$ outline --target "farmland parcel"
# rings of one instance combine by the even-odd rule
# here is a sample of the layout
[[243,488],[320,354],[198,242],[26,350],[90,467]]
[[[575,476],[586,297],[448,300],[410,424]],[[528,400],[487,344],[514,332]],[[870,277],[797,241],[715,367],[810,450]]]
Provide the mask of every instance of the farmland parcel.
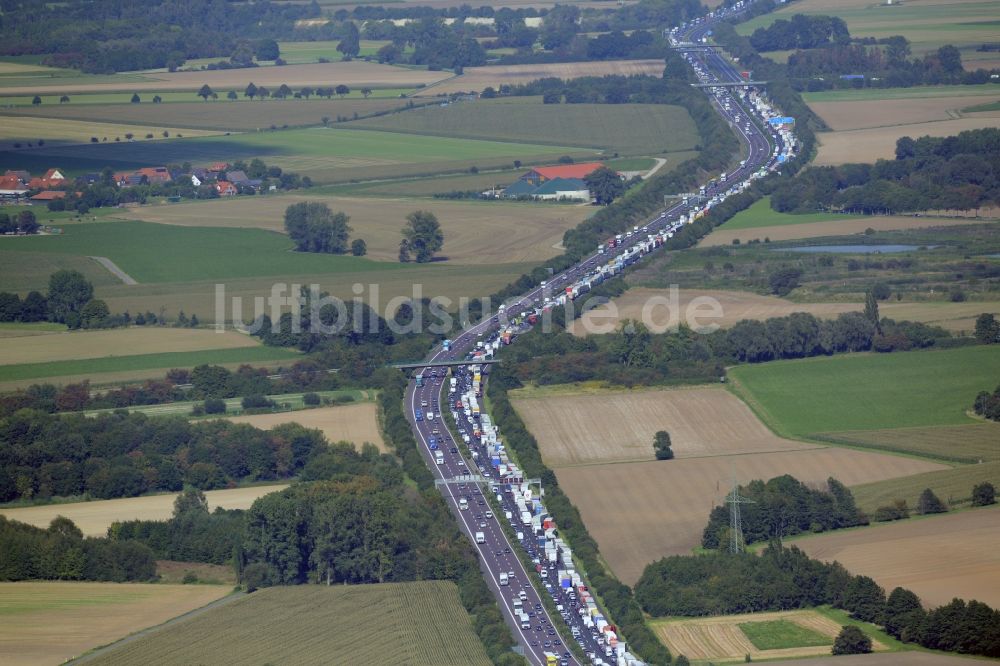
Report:
[[327,587],[315,585],[268,588],[109,650],[92,662],[103,665],[157,664],[184,666],[194,663],[230,664],[263,663],[324,664],[335,663],[369,664],[404,663],[416,665],[461,664],[489,666],[489,660],[458,597],[457,588],[451,582],[421,582]]
[[386,448],[378,427],[375,403],[362,404],[327,407],[279,413],[229,417],[228,420],[238,423],[247,423],[257,428],[268,429],[286,423],[297,423],[305,427],[321,430],[329,442],[333,443],[341,441],[351,442],[359,448],[365,443],[375,444],[384,453]]
[[205,605],[226,595],[232,589],[227,586],[60,582],[34,582],[0,583],[0,614],[5,619],[0,625],[0,662],[9,666],[54,666],[94,648]]

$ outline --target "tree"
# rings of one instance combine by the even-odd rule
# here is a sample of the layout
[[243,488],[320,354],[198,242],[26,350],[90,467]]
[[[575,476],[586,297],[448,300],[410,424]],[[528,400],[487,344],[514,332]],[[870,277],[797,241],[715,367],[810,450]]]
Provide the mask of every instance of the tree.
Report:
[[402,49],[394,43],[390,43],[383,46],[377,51],[376,56],[379,63],[385,63],[392,64],[399,60],[402,55]]
[[92,299],[83,306],[80,312],[80,323],[83,328],[92,328],[99,327],[104,320],[110,316],[110,311],[105,301],[98,299]]
[[25,210],[18,213],[17,220],[18,232],[25,234],[33,234],[37,232],[40,226],[34,213],[29,210]]
[[230,90],[227,94],[227,99],[234,101],[238,99],[238,95],[235,90]]
[[274,92],[273,97],[280,99],[284,99],[293,94],[292,89],[286,84],[281,84],[278,89]]
[[208,98],[214,95],[214,91],[212,89],[208,84],[204,84],[197,93],[197,96],[202,97],[203,101],[207,101]]
[[671,448],[671,439],[668,431],[657,431],[654,436],[654,449],[657,460],[668,460],[673,458],[674,454]]
[[287,207],[285,214],[285,229],[295,244],[298,251],[342,254],[347,251],[349,235],[352,228],[348,225],[349,217],[341,212],[333,213],[326,204],[315,202],[301,202]]
[[138,104],[142,101],[141,100],[140,96],[136,93],[134,93],[131,98],[130,102],[134,104]]
[[156,104],[160,104],[162,101],[162,97],[159,95],[155,95],[152,99],[153,103]]
[[937,497],[931,489],[925,488],[919,497],[917,505],[917,513],[922,515],[927,514],[944,513],[948,510],[944,503]]
[[586,176],[584,180],[591,194],[598,204],[605,205],[609,204],[625,192],[625,185],[618,173],[608,167],[602,166]]
[[22,301],[20,320],[24,322],[34,322],[43,321],[47,319],[49,315],[47,299],[39,291],[35,290],[28,293]]
[[768,279],[770,288],[773,293],[779,296],[785,296],[799,286],[799,279],[802,274],[802,269],[791,267],[785,267],[777,270],[770,274]]
[[208,515],[209,509],[207,499],[203,491],[196,488],[188,487],[183,490],[175,499],[173,507],[173,518],[176,519],[191,513]]
[[22,303],[18,294],[7,292],[0,292],[0,322],[13,322],[20,319],[22,311]]
[[862,632],[860,628],[852,625],[845,625],[836,638],[832,650],[832,655],[864,654],[872,652],[872,642],[870,638]]
[[300,89],[299,95],[303,98],[308,99],[313,95],[315,91],[312,87],[306,86]]
[[36,95],[37,96],[34,96],[32,100],[32,104],[36,106],[41,104],[42,100],[40,96]]
[[226,402],[219,398],[207,398],[203,404],[203,409],[206,414],[222,414],[227,411]]
[[340,84],[335,87],[335,93],[342,98],[350,93],[350,88],[346,85]]
[[93,287],[79,271],[67,270],[60,270],[50,276],[49,284],[48,305],[49,310],[54,320],[60,322],[65,322],[70,315],[77,315],[83,306],[93,298]]
[[881,335],[882,331],[878,305],[876,296],[873,290],[870,289],[866,291],[865,298],[864,316],[875,328],[877,334]]
[[336,47],[338,52],[342,53],[345,59],[350,59],[358,56],[360,52],[360,36],[359,31],[356,25],[353,21],[347,21],[344,25],[344,35]]
[[972,506],[987,506],[996,503],[996,490],[992,483],[984,482],[974,486],[972,493]]
[[434,255],[444,246],[444,236],[436,216],[431,212],[418,210],[407,215],[407,224],[402,231],[409,252],[413,252],[416,263],[425,263],[431,261]]
[[62,95],[59,100],[59,104],[69,103],[71,98],[67,95]]
[[244,96],[252,100],[258,95],[258,89],[256,85],[251,82],[246,88],[244,92]]
[[399,252],[398,256],[399,262],[404,263],[411,261],[409,243],[406,238],[401,240],[399,247]]
[[866,576],[855,576],[848,585],[845,594],[843,605],[846,610],[850,611],[853,617],[867,622],[880,623],[885,607],[886,599],[884,590],[871,578]]
[[994,344],[1000,342],[1000,324],[992,313],[983,313],[976,318],[975,325],[975,336],[981,344]]
[[886,632],[893,637],[906,641],[916,639],[915,635],[925,615],[919,599],[915,593],[897,586],[890,594],[886,603],[886,608],[883,620]]
[[353,256],[363,256],[367,254],[367,249],[366,242],[362,239],[358,238],[351,242],[351,252]]
[[262,39],[256,43],[255,55],[258,61],[259,60],[271,61],[276,60],[280,57],[280,51],[278,43],[272,39]]

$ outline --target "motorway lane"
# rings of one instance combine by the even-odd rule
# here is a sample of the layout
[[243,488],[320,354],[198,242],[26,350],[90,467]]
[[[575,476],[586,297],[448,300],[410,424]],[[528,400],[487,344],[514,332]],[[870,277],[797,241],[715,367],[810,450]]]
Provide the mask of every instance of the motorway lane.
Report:
[[[461,528],[472,540],[479,554],[481,567],[507,621],[530,663],[545,664],[544,652],[550,651],[561,656],[566,650],[564,645],[545,650],[543,640],[553,640],[547,635],[552,622],[514,549],[522,547],[519,543],[510,543],[499,522],[504,516],[485,517],[489,506],[470,483],[465,489],[449,483],[442,491]],[[408,416],[420,442],[422,455],[439,479],[479,472],[478,466],[471,466],[459,453],[450,452],[457,445],[440,419],[440,404],[452,410],[447,397],[440,401],[441,392],[448,387],[430,380],[418,389],[412,381],[407,389]],[[761,167],[771,167],[774,163],[771,143],[756,122],[748,127],[735,121],[737,113],[748,119],[754,110],[737,95],[726,92],[721,96],[713,94],[713,103],[718,111],[729,120],[745,147],[746,164],[727,173],[727,182],[706,188],[706,197],[725,192]],[[584,277],[614,254],[595,252],[577,264],[507,304],[506,312],[518,314],[543,303],[546,296],[561,293],[564,286],[572,284]],[[450,352],[438,347],[428,361],[462,360],[480,338],[508,323],[502,315],[484,320],[465,330],[453,340]],[[627,238],[615,251],[619,253],[646,239],[646,235],[674,226],[678,217],[690,209],[686,204],[678,203],[665,210],[644,225],[642,231]],[[740,75],[717,52],[700,62],[706,73],[714,70],[714,81],[741,81]],[[513,596],[525,592],[524,610],[538,608],[530,629],[524,630],[514,614]],[[415,414],[425,400],[438,417],[433,421],[416,421]],[[436,464],[429,442],[431,435],[444,440],[441,447],[443,464]],[[691,26],[683,35],[683,39],[698,38],[708,29],[710,22]],[[458,501],[463,495],[470,499],[468,511],[460,511]],[[501,587],[499,577],[500,572],[511,574],[509,585]],[[475,532],[484,532],[485,543],[477,544],[474,537]],[[729,98],[731,110],[727,112],[722,102]],[[490,472],[488,461],[484,461],[486,473]],[[772,133],[776,145],[779,138]],[[570,656],[570,663],[579,663]]]

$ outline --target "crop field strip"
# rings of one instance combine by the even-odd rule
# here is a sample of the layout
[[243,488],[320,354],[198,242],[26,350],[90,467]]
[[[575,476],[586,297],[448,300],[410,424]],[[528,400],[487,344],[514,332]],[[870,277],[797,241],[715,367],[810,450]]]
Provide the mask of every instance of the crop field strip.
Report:
[[233,588],[223,585],[130,584],[56,581],[0,583],[0,614],[4,619],[0,626],[0,661],[7,666],[37,666],[41,664],[60,664],[89,650],[150,626],[155,625],[224,597]]
[[[5,150],[16,149],[15,144],[36,144],[40,139],[49,145],[60,143],[90,143],[92,137],[112,141],[117,137],[127,142],[126,134],[133,134],[136,141],[164,140],[163,132],[167,132],[170,136],[175,136],[180,131],[192,136],[207,136],[217,133],[207,130],[179,130],[177,126],[172,125],[162,126],[145,123],[132,125],[108,122],[69,120],[49,118],[38,118],[16,117],[5,115],[0,126],[0,149]],[[153,134],[153,139],[146,138],[146,134]]]
[[[111,523],[132,520],[168,520],[173,514],[174,502],[179,493],[170,493],[129,498],[53,504],[24,507],[0,508],[0,515],[41,528],[47,528],[55,516],[69,517],[86,536],[106,536]],[[287,484],[272,484],[205,491],[210,510],[220,507],[226,509],[248,509],[258,497],[287,488]]]
[[[156,662],[165,666],[183,665],[204,661],[217,664],[259,662],[309,664],[348,663],[403,663],[416,665],[461,664],[488,666],[490,662],[458,597],[456,586],[448,581],[419,582],[327,587],[316,585],[268,588],[144,636],[103,653],[90,663],[110,666]],[[218,641],[220,634],[228,638],[223,644]]]
[[978,464],[962,465],[941,470],[922,473],[912,476],[860,484],[851,488],[859,507],[869,513],[873,512],[879,507],[893,504],[896,500],[905,500],[910,508],[916,507],[919,496],[923,490],[929,488],[941,499],[952,506],[970,505],[973,486],[987,481],[1000,488],[1000,461],[991,461]]
[[520,65],[506,65],[464,68],[464,74],[434,85],[429,85],[415,93],[415,97],[435,96],[447,93],[474,91],[481,91],[488,86],[498,90],[501,85],[511,85],[525,83],[542,78],[553,77],[568,79],[589,76],[622,75],[642,75],[663,76],[664,61],[655,60],[626,60]]
[[870,448],[911,454],[968,464],[1000,460],[1000,424],[992,422],[984,422],[953,426],[935,426],[919,428],[908,428],[820,433],[822,439]]
[[278,413],[227,417],[227,420],[237,423],[245,423],[261,429],[269,429],[285,423],[297,423],[307,428],[320,430],[331,443],[342,441],[352,442],[359,450],[364,443],[375,444],[383,454],[388,451],[378,426],[375,404],[369,402]]
[[871,576],[888,592],[899,585],[915,592],[927,607],[943,606],[954,598],[975,599],[995,607],[1000,604],[1000,553],[997,549],[997,536],[1000,532],[1000,507],[984,507],[960,512],[906,520],[796,539],[793,543],[812,557],[827,561],[838,561],[854,574]]
[[[351,122],[346,126],[390,131],[461,138],[532,143],[548,143],[589,148],[595,145],[623,155],[650,154],[691,150],[698,143],[697,132],[688,113],[681,107],[649,104],[599,105],[595,104],[545,105],[537,98],[512,98],[452,104],[445,108],[434,106],[376,118]],[[587,126],[586,134],[579,131],[581,126]]]
[[898,99],[815,102],[808,104],[834,132],[879,127],[888,127],[924,124],[928,126],[928,133],[933,133],[933,126],[938,122],[969,116],[977,118],[990,118],[996,121],[1000,116],[998,111],[967,112],[962,110],[1000,99],[1000,86],[986,86],[994,90],[995,98],[974,95],[964,96],[913,98],[907,99],[905,105]]

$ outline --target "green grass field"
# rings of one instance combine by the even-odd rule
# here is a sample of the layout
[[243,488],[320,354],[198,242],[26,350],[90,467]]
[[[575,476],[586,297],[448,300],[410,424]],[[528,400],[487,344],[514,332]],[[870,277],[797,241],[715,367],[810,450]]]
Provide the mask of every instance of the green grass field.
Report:
[[964,97],[969,96],[994,96],[1000,94],[1000,84],[973,85],[916,86],[905,88],[877,88],[822,91],[818,92],[803,92],[802,96],[805,101],[812,102],[862,101],[879,100]]
[[987,112],[1000,110],[1000,101],[996,101],[987,103],[965,108],[961,110],[964,113]]
[[165,666],[198,663],[289,663],[308,664],[331,663],[372,664],[404,663],[414,665],[460,664],[490,666],[489,660],[458,597],[457,589],[452,582],[431,581],[423,582],[342,586],[306,585],[268,588],[123,644],[97,656],[92,663],[102,665],[134,664],[155,662]]
[[[293,244],[286,236],[262,230],[185,227],[137,222],[110,221],[66,226],[62,235],[3,238],[3,247],[12,253],[48,253],[53,255],[106,256],[140,283],[166,283],[323,273],[330,274],[370,272],[379,274],[407,268],[402,264],[376,262],[360,257],[292,252]],[[8,273],[12,266],[5,263],[0,269],[0,282],[17,281],[17,276]],[[62,259],[53,259],[54,265],[59,265]]]
[[802,647],[832,645],[832,640],[820,633],[787,620],[775,620],[760,622],[749,622],[738,624],[739,628],[753,645],[759,650],[767,650]]
[[118,279],[95,261],[84,255],[69,255],[44,251],[22,251],[13,249],[13,244],[7,244],[15,238],[0,238],[0,289],[24,294],[34,289],[46,293],[50,276],[57,271],[63,269],[80,271],[96,288],[121,284]]
[[235,135],[127,143],[108,143],[41,148],[32,150],[30,156],[18,151],[0,152],[0,168],[41,168],[41,164],[57,164],[71,173],[100,170],[106,166],[124,169],[152,165],[189,162],[198,164],[260,157],[268,163],[310,175],[321,181],[339,177],[344,180],[361,178],[365,173],[388,175],[415,172],[424,174],[460,169],[467,164],[506,162],[542,155],[589,155],[594,151],[562,146],[422,136],[389,132],[357,131],[339,128],[312,128],[282,131],[266,131]]
[[658,155],[662,153],[693,149],[699,140],[693,121],[683,108],[664,105],[595,105],[591,104],[545,105],[537,98],[508,98],[465,103],[454,103],[445,107],[431,106],[403,113],[352,122],[348,126],[435,136],[533,143],[547,143],[581,147],[600,146],[610,155],[615,152],[624,155]]
[[656,163],[654,159],[650,158],[639,157],[637,158],[621,158],[607,161],[607,166],[618,171],[645,171],[652,168]]
[[949,350],[903,352],[887,354],[855,354],[738,366],[731,369],[730,374],[737,384],[737,389],[772,429],[785,436],[805,436],[821,432],[964,424],[974,422],[966,415],[978,391],[993,388],[1000,371],[1000,347],[976,346]]
[[[299,353],[281,348],[260,346],[243,348],[210,350],[191,352],[174,352],[118,356],[114,357],[24,364],[0,365],[0,382],[4,382],[74,376],[141,371],[175,367],[189,368],[202,364],[256,363],[264,361],[290,360],[300,358]],[[101,377],[95,377],[95,381],[100,381]]]
[[749,35],[757,28],[769,25],[779,19],[787,20],[794,14],[815,14],[836,16],[845,20],[853,38],[882,38],[894,35],[902,35],[910,40],[913,53],[920,56],[945,44],[952,44],[963,50],[963,58],[975,59],[982,56],[973,49],[983,43],[995,41],[996,33],[995,18],[1000,15],[1000,2],[996,0],[973,0],[950,2],[895,3],[889,7],[883,2],[873,3],[856,0],[833,4],[819,0],[806,0],[790,4],[778,11],[759,16],[736,27],[740,34]]
[[951,507],[970,504],[973,486],[986,481],[1000,488],[1000,461],[979,464],[964,465],[953,468],[855,486],[851,490],[859,507],[870,514],[879,507],[891,504],[898,499],[905,500],[912,511],[917,505],[919,496],[925,488],[929,488]]
[[770,197],[764,197],[726,222],[722,228],[729,230],[749,229],[763,227],[823,222],[843,219],[851,216],[825,213],[795,214],[780,213],[771,209],[770,202]]

